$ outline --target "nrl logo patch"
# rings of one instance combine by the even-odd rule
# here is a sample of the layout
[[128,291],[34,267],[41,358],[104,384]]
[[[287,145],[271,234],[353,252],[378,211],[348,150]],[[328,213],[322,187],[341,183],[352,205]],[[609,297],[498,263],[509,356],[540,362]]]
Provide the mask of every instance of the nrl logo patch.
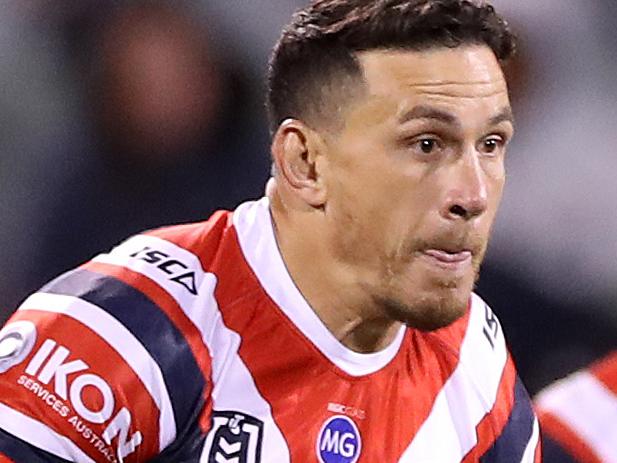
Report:
[[34,346],[37,334],[35,325],[27,321],[18,321],[9,324],[0,331],[0,373],[4,373],[14,366],[22,362],[29,354]]
[[209,449],[207,463],[261,463],[261,450],[263,434],[263,422],[249,415],[234,411],[214,411],[212,420],[213,425],[206,442],[206,449]]

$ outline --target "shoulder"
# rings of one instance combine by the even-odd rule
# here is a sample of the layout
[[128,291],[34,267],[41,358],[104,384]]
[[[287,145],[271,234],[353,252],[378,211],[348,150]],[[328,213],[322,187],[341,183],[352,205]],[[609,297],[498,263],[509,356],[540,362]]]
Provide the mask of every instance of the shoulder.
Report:
[[617,441],[617,350],[587,369],[575,373],[547,387],[538,394],[535,400],[537,410],[547,442],[546,457],[547,462],[557,461],[565,455],[582,462],[611,461],[615,456],[613,443]]
[[442,349],[449,351],[456,365],[443,390],[449,401],[455,415],[470,428],[460,429],[459,433],[465,434],[471,429],[474,436],[472,449],[464,461],[515,461],[533,462],[539,460],[538,439],[538,424],[525,388],[519,378],[507,348],[501,324],[489,306],[475,293],[471,298],[467,314],[453,325],[434,333]]
[[229,211],[216,211],[208,220],[201,222],[186,224],[164,227],[143,233],[141,236],[146,237],[154,242],[157,240],[173,245],[171,249],[179,249],[191,254],[197,258],[203,268],[207,268],[216,254],[217,250],[224,242],[229,237],[233,227],[232,221],[233,213]]
[[506,366],[508,354],[504,335],[501,324],[489,305],[478,295],[472,293],[465,315],[451,325],[433,333],[429,336],[436,342],[436,346],[444,350],[453,360],[465,368],[469,368],[474,372],[474,376],[483,382],[488,379],[500,376],[502,371]]
[[507,349],[501,325],[492,310],[479,296],[472,294],[466,314],[454,324],[430,334],[435,347],[443,351],[443,355],[456,365],[451,379],[457,386],[457,392],[466,400],[468,395],[473,395],[483,408],[490,408],[495,402],[504,379],[512,385],[515,371]]
[[209,313],[215,311],[214,289],[217,278],[205,269],[219,253],[230,227],[230,213],[222,211],[203,223],[164,228],[132,237],[110,251],[59,277],[25,300],[0,333],[1,346],[11,351],[0,359],[0,428],[24,443],[59,458],[70,461],[102,461],[117,455],[136,461],[144,461],[172,447],[178,437],[190,435],[199,439],[200,415],[210,385],[211,367],[210,353],[203,340]]

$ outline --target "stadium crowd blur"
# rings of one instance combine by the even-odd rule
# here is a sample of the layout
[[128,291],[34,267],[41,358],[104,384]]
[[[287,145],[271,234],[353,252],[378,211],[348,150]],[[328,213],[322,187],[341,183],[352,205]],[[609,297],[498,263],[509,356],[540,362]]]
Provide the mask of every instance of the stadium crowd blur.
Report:
[[[208,0],[183,1],[95,0],[6,0],[0,18],[0,254],[2,273],[0,280],[0,322],[30,292],[57,275],[140,230],[167,224],[201,220],[218,208],[232,208],[244,199],[260,197],[269,173],[268,135],[263,100],[264,76],[269,52],[282,26],[302,0]],[[531,392],[617,347],[617,113],[617,7],[612,0],[494,0],[521,36],[520,55],[508,68],[518,132],[508,154],[508,186],[478,290],[499,315],[523,378]]]

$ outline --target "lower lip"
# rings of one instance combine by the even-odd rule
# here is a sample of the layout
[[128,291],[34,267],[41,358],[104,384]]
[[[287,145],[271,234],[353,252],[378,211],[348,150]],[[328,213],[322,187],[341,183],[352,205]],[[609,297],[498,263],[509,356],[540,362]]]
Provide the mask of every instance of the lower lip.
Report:
[[472,253],[469,251],[465,251],[453,254],[438,250],[429,249],[423,252],[422,256],[426,258],[431,264],[440,268],[453,271],[465,269],[471,264],[472,258]]

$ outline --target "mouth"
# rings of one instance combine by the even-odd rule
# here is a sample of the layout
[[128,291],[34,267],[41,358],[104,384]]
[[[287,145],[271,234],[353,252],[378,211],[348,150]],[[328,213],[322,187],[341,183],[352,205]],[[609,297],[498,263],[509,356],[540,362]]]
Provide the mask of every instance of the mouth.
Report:
[[421,255],[428,263],[441,269],[452,271],[464,271],[472,265],[473,252],[469,249],[442,249],[430,248],[423,251]]
[[472,251],[467,249],[456,250],[436,249],[428,249],[423,252],[428,256],[445,263],[454,263],[463,262],[471,259],[472,255]]

